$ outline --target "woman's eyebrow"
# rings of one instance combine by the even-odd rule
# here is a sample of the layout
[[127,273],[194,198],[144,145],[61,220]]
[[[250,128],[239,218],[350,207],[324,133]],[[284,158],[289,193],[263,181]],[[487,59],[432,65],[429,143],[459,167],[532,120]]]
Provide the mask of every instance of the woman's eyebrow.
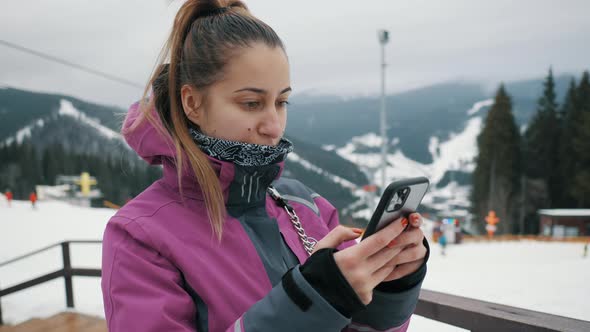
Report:
[[[251,87],[247,87],[234,91],[234,93],[236,93],[245,91],[249,91],[260,94],[267,94],[267,91],[263,89]],[[292,91],[292,89],[291,87],[287,87],[280,92],[280,94],[283,94],[287,92]]]

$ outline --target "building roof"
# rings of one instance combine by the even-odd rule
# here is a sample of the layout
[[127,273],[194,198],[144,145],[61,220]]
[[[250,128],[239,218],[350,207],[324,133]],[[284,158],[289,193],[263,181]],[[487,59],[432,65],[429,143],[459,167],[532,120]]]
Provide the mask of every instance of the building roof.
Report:
[[590,209],[542,209],[538,210],[538,215],[551,216],[574,217],[590,217]]

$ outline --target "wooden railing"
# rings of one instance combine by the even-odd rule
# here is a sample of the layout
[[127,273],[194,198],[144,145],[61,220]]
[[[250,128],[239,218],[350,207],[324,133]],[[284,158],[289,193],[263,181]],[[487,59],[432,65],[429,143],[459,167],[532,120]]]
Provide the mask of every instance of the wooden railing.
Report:
[[465,242],[486,242],[491,241],[495,242],[514,241],[528,240],[529,241],[554,242],[579,243],[590,243],[590,236],[564,237],[556,237],[536,235],[517,235],[508,234],[504,235],[497,235],[490,237],[484,235],[478,236],[464,236],[462,240]]
[[546,331],[573,332],[590,331],[590,322],[509,306],[427,290],[422,289],[415,313],[417,315],[475,332],[502,331]]
[[101,244],[101,241],[95,240],[72,240],[54,244],[4,262],[0,263],[0,268],[57,247],[61,247],[63,263],[63,268],[46,274],[41,276],[4,289],[0,289],[0,325],[3,324],[1,299],[3,297],[34,286],[59,278],[64,278],[65,286],[66,306],[69,308],[74,308],[74,296],[72,278],[74,276],[78,276],[101,277],[101,269],[95,269],[75,268],[71,266],[70,244]]
[[[416,309],[415,314],[437,321],[472,331],[478,332],[499,331],[549,331],[570,332],[590,331],[590,322],[539,312],[442,293],[422,289]],[[0,264],[0,268],[13,263],[59,246],[62,248],[63,268],[58,270],[5,289],[0,289],[0,299],[5,296],[54,279],[64,277],[65,286],[66,306],[74,309],[74,297],[72,281],[73,276],[101,277],[101,269],[84,269],[72,267],[70,257],[70,244],[87,243],[98,244],[102,241],[89,241],[73,240],[55,244],[15,258]],[[1,300],[0,303],[0,325],[3,324],[2,317]]]

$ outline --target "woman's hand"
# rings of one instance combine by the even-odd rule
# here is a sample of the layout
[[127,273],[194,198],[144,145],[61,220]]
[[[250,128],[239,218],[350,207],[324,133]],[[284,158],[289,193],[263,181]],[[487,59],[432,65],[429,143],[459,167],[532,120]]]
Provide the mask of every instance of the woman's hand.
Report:
[[363,234],[363,230],[358,228],[351,228],[340,225],[338,225],[320,240],[315,244],[312,254],[318,250],[325,248],[336,248],[345,242],[353,240],[357,238]]
[[[356,245],[334,253],[334,259],[340,270],[343,275],[355,291],[363,303],[367,304],[371,302],[373,294],[373,289],[387,277],[391,275],[397,262],[393,259],[403,251],[404,247],[395,242],[390,244],[395,239],[402,233],[407,225],[407,221],[403,222],[402,219],[398,219],[379,231],[365,239]],[[409,241],[404,237],[404,242]]]
[[410,220],[410,225],[407,230],[396,238],[391,245],[395,248],[401,249],[402,251],[387,264],[394,267],[393,271],[383,280],[385,282],[399,279],[415,272],[420,268],[424,261],[427,250],[423,243],[424,234],[420,228],[423,222],[422,217],[419,213],[413,213],[409,216]]

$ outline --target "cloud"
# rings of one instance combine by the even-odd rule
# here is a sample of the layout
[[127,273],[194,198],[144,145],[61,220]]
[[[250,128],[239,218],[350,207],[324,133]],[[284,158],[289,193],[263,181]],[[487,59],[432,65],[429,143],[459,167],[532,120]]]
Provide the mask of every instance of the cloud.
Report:
[[[357,2],[300,0],[290,1],[253,0],[246,1],[252,12],[273,27],[285,41],[292,66],[293,87],[298,90],[318,89],[327,93],[352,94],[377,93],[379,88],[379,48],[376,31],[382,28],[390,30],[391,41],[386,50],[387,60],[388,90],[394,91],[451,79],[507,80],[544,75],[550,64],[557,71],[580,71],[588,66],[590,23],[586,17],[590,9],[590,2],[584,0],[563,2],[533,0],[476,2],[467,0],[433,1],[386,1]],[[148,78],[180,2],[128,0],[124,1],[54,0],[34,2],[14,1],[0,3],[0,31],[4,32],[0,38],[143,84]],[[26,89],[59,92],[102,103],[126,106],[141,95],[142,91],[81,72],[42,59],[0,46],[0,82]]]

